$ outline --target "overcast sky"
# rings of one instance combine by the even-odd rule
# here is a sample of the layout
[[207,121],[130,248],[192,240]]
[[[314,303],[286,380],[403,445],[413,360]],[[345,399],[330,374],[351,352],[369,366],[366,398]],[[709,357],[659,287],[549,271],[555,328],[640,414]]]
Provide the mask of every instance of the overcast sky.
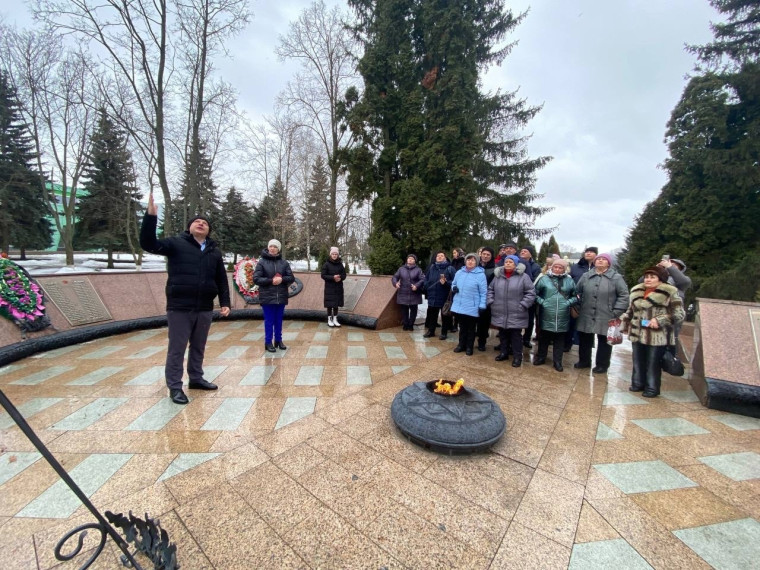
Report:
[[[548,166],[538,172],[536,191],[542,195],[541,204],[555,209],[538,220],[537,227],[558,227],[554,234],[558,242],[580,248],[593,244],[606,251],[621,246],[636,214],[656,195],[667,179],[659,166],[667,156],[663,141],[666,123],[685,85],[685,76],[693,69],[695,58],[684,50],[684,44],[704,43],[712,37],[708,26],[718,15],[706,0],[517,0],[506,3],[514,12],[531,11],[510,39],[520,42],[499,68],[492,69],[484,79],[485,89],[518,90],[529,103],[544,106],[525,132],[533,136],[527,145],[530,156],[554,156]],[[278,36],[287,33],[288,25],[310,1],[305,0],[251,0],[255,16],[246,31],[230,45],[234,61],[222,63],[219,71],[239,90],[240,104],[254,119],[272,111],[275,97],[295,71],[295,67],[279,62],[274,52]],[[12,6],[0,8],[13,22]],[[329,5],[345,3],[326,0]]]

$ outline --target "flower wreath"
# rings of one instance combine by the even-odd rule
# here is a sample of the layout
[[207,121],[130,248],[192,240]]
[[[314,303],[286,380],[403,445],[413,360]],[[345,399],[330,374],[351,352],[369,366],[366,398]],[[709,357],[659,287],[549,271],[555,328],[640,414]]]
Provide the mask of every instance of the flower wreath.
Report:
[[50,325],[50,321],[45,314],[44,298],[39,285],[31,280],[23,269],[15,263],[6,258],[0,258],[0,315],[12,321],[24,331],[35,331],[40,330]]
[[255,268],[257,260],[253,258],[246,257],[235,264],[233,275],[233,282],[238,293],[245,299],[247,303],[252,304],[258,302],[258,285],[255,285],[253,278]]

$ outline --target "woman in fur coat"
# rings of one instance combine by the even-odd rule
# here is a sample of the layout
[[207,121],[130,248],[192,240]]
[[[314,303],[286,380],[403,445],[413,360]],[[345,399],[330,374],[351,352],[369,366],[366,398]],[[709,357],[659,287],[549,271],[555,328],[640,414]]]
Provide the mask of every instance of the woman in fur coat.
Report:
[[632,345],[633,367],[630,391],[643,393],[644,397],[652,398],[658,396],[660,392],[662,370],[661,365],[662,357],[668,346],[674,343],[674,326],[683,321],[685,314],[681,298],[676,287],[667,284],[668,272],[661,266],[652,266],[644,271],[644,281],[631,289],[629,308],[622,316],[623,330],[627,330]]

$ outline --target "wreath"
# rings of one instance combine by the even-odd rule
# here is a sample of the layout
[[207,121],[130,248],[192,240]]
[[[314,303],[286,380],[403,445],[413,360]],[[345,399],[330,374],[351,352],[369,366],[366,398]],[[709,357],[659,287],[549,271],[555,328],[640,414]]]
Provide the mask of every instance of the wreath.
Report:
[[238,293],[245,299],[247,303],[252,304],[258,302],[258,296],[259,294],[258,287],[254,282],[253,276],[257,260],[253,258],[245,257],[235,265],[233,275],[233,282]]
[[0,257],[0,315],[12,321],[24,331],[35,331],[40,330],[50,325],[50,321],[45,314],[44,298],[39,285],[31,280],[23,268],[4,257]]

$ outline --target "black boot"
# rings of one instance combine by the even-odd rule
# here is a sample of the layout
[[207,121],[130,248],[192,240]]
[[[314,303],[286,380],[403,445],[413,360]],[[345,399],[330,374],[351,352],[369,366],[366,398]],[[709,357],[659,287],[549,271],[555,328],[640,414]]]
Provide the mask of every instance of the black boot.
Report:
[[522,362],[522,354],[515,354],[515,355],[512,362],[512,367],[520,367]]
[[272,344],[265,344],[265,347],[266,351],[273,353],[276,352],[276,349],[274,345]]
[[425,338],[430,338],[435,336],[435,329],[429,329],[426,333],[422,335],[424,339]]
[[508,360],[509,357],[507,353],[503,351],[502,351],[495,357],[495,361],[501,361]]

